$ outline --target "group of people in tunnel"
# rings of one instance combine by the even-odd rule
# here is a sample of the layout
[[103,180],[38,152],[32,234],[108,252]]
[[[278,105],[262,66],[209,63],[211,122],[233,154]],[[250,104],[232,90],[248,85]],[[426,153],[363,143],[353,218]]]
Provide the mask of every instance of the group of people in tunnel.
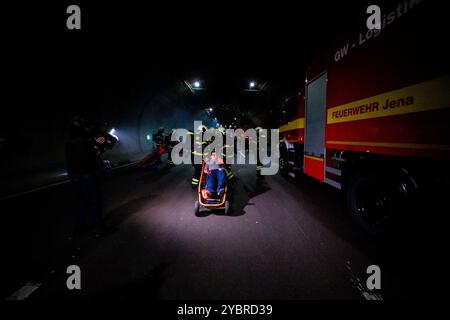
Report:
[[[107,144],[104,135],[94,135],[90,133],[77,121],[72,121],[69,131],[69,137],[66,143],[66,152],[68,175],[79,199],[77,218],[78,230],[83,230],[86,226],[87,217],[93,218],[95,227],[99,234],[103,233],[105,229],[102,218],[102,199],[99,182],[98,173],[102,171],[102,163],[101,154],[105,151],[103,145]],[[232,182],[235,178],[231,168],[235,154],[233,149],[231,153],[228,149],[232,147],[225,145],[207,155],[205,148],[214,141],[214,137],[207,141],[201,139],[207,127],[199,127],[196,135],[193,130],[188,131],[188,138],[191,142],[191,161],[193,168],[193,173],[191,184],[194,189],[199,185],[203,167],[206,178],[205,187],[202,191],[203,198],[219,197],[223,195],[225,186],[228,182]],[[181,141],[171,141],[170,134],[165,133],[162,126],[153,136],[155,146],[151,155],[156,153],[159,159],[163,153],[168,152],[167,166],[173,166],[172,155],[172,150]],[[226,136],[226,130],[221,125],[218,129],[225,142]],[[200,156],[204,164],[193,161]],[[261,167],[258,162],[257,174]],[[148,155],[145,159],[149,159]]]

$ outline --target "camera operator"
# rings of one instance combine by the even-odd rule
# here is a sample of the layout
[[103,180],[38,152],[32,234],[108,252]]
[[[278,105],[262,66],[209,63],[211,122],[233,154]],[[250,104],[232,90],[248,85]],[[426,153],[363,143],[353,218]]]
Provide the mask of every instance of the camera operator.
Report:
[[105,231],[104,224],[102,218],[102,207],[103,207],[98,174],[100,173],[102,165],[101,155],[107,142],[105,135],[101,135],[90,127],[86,121],[75,118],[72,122],[70,126],[68,139],[66,143],[66,152],[67,170],[68,176],[74,188],[78,198],[79,204],[76,217],[77,221],[76,233],[79,233],[87,229],[87,220],[91,218],[95,228],[95,236],[99,238]]

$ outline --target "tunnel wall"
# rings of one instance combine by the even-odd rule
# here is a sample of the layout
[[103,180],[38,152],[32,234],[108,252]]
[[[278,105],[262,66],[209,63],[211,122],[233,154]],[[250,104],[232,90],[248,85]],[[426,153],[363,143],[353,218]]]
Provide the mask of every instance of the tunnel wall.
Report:
[[[29,96],[22,102],[16,100],[16,108],[11,108],[7,118],[3,118],[0,133],[0,137],[2,142],[0,152],[0,176],[4,181],[13,180],[16,184],[23,178],[29,179],[33,176],[43,176],[65,171],[65,156],[64,147],[67,136],[67,129],[71,118],[76,115],[81,115],[93,120],[106,121],[114,127],[120,140],[113,150],[108,151],[101,157],[111,160],[114,165],[136,160],[152,150],[153,144],[146,139],[147,134],[161,127],[165,127],[167,133],[173,128],[192,128],[193,121],[201,116],[201,112],[190,91],[181,82],[156,84],[144,89],[129,93],[125,96],[118,96],[112,91],[102,93],[103,97],[94,99],[88,103],[82,97],[75,95],[68,89],[62,89],[56,94],[49,88]],[[84,97],[90,92],[83,92]]]

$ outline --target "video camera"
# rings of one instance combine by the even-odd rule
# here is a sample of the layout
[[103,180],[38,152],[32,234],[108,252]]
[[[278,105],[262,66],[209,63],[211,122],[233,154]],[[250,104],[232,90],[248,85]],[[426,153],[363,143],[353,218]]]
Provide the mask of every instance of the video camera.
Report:
[[[101,125],[97,123],[91,122],[85,119],[76,117],[72,120],[71,127],[72,132],[76,131],[75,132],[87,138],[93,145],[94,149],[98,152],[102,153],[106,151],[106,148],[110,150],[114,147],[118,140],[117,136],[114,135],[113,128],[112,130],[106,125]],[[101,144],[97,140],[97,139],[104,136],[105,142]]]

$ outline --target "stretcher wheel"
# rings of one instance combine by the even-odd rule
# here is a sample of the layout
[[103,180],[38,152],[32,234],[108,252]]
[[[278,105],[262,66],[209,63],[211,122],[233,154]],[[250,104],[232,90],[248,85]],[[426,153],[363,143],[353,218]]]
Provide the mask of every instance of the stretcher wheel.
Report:
[[194,213],[197,214],[199,213],[199,206],[200,208],[199,203],[199,202],[197,199],[194,204]]
[[227,201],[229,200],[225,201],[225,214],[228,214],[229,213],[230,205],[229,201]]

